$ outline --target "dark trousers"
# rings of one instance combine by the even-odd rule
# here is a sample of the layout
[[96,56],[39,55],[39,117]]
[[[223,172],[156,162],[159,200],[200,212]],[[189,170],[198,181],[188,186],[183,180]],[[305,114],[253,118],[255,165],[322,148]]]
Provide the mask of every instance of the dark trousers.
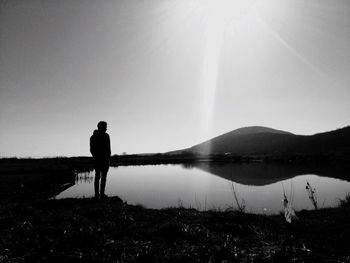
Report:
[[106,181],[107,174],[109,169],[109,160],[105,160],[95,159],[95,179],[94,184],[95,196],[97,197],[100,195],[104,195],[105,191]]

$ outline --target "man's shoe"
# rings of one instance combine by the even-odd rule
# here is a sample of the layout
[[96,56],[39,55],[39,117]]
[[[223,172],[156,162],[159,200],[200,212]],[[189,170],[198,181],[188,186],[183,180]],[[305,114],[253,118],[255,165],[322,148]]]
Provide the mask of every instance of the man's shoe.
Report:
[[107,195],[103,193],[104,194],[100,194],[100,199],[106,199],[109,197]]

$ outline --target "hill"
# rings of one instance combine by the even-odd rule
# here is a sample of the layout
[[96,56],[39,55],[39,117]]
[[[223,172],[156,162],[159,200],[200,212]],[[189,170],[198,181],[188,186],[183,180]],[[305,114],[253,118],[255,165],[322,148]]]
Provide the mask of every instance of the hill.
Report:
[[187,152],[195,154],[214,154],[237,155],[264,155],[270,156],[293,155],[329,155],[338,156],[350,154],[350,126],[347,127],[323,133],[319,133],[314,135],[297,135],[287,132],[265,127],[254,126],[237,129],[204,142],[184,150],[171,152],[168,154],[177,154]]

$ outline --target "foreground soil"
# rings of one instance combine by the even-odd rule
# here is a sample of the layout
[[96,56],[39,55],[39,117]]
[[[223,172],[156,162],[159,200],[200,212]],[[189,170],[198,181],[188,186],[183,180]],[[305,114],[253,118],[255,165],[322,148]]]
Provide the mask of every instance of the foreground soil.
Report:
[[266,216],[227,211],[214,211],[200,212],[194,209],[174,208],[158,210],[144,208],[140,206],[132,206],[122,202],[117,196],[106,200],[80,199],[29,201],[2,200],[0,204],[0,262],[350,262],[350,208],[338,208],[313,211],[302,211],[297,213],[298,219],[290,224],[285,222],[283,215]]

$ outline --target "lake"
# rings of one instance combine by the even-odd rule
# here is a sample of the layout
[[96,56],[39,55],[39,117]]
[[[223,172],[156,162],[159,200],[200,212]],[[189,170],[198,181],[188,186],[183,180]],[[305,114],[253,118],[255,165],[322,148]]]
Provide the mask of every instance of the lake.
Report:
[[[130,204],[139,204],[148,208],[184,207],[188,208],[192,207],[200,210],[238,208],[234,197],[233,188],[240,203],[244,203],[247,212],[270,214],[279,213],[282,209],[283,191],[291,202],[295,210],[308,209],[314,209],[305,188],[308,181],[315,191],[319,208],[337,206],[340,198],[344,198],[350,191],[350,182],[346,180],[346,171],[333,167],[316,168],[291,165],[243,164],[219,164],[201,163],[194,165],[155,165],[111,167],[108,173],[106,191],[107,196],[118,196]],[[94,193],[93,184],[94,172],[77,173],[75,185],[65,190],[55,197],[55,199],[92,197]]]

